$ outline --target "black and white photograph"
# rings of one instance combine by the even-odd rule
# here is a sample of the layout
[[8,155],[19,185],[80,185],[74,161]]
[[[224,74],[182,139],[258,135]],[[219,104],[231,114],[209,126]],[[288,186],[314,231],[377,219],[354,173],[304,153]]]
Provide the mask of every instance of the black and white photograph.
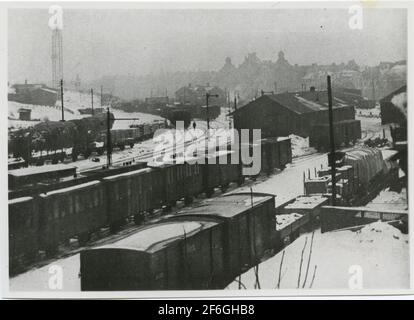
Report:
[[407,85],[413,71],[409,68],[412,2],[248,2],[102,2],[2,3],[1,39],[5,49],[5,68],[1,76],[7,95],[1,102],[8,141],[0,146],[7,155],[8,184],[4,184],[1,246],[2,295],[6,297],[52,298],[71,297],[238,297],[242,296],[406,294],[412,292],[409,203]]

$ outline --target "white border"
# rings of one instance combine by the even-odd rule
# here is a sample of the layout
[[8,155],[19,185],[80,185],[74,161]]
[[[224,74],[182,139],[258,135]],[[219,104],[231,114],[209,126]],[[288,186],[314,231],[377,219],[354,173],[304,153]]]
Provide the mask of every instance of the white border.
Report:
[[[1,208],[0,229],[1,235],[0,242],[0,268],[1,272],[0,285],[2,296],[10,298],[125,298],[146,299],[185,298],[190,299],[213,298],[239,299],[243,298],[266,299],[289,299],[293,297],[307,299],[323,299],[330,298],[353,299],[357,297],[361,299],[412,298],[409,294],[414,294],[414,281],[413,268],[414,264],[413,245],[413,232],[410,232],[410,289],[392,290],[303,290],[256,290],[176,291],[144,291],[122,292],[74,292],[42,291],[17,292],[9,290],[9,284],[8,271],[6,267],[8,259],[8,228],[7,183],[1,183],[0,190],[2,195]],[[63,2],[65,1],[43,2],[28,1],[24,2],[0,2],[0,107],[7,110],[7,81],[8,77],[7,66],[7,8],[47,8],[53,4],[58,4],[65,8],[78,9],[85,8],[118,9],[199,9],[207,8],[226,9],[236,9],[321,8],[347,8],[353,4],[377,8],[407,8],[407,31],[408,99],[410,103],[413,97],[413,89],[410,85],[413,81],[412,63],[409,57],[413,57],[413,42],[410,37],[414,34],[414,3],[410,1],[367,1],[363,2],[355,1],[340,1],[320,2],[314,1],[298,2],[283,0],[276,2],[272,1],[254,2],[238,1],[216,2],[211,1],[199,2],[193,2],[187,1],[178,3],[173,1],[139,3],[130,1],[121,2],[99,1],[83,2],[79,1]],[[7,149],[7,137],[5,129],[0,132],[0,146],[1,150]],[[7,112],[3,112],[0,121],[2,128],[7,128]],[[413,159],[412,141],[409,137],[409,159]],[[408,122],[413,123],[414,114],[408,107]],[[7,176],[7,169],[6,162],[1,161],[1,169]],[[413,190],[409,187],[409,199],[413,199]],[[414,222],[410,219],[409,230],[413,230]],[[410,138],[413,129],[408,126],[408,134]],[[412,186],[412,173],[409,177],[409,185]],[[409,164],[409,173],[413,167]]]

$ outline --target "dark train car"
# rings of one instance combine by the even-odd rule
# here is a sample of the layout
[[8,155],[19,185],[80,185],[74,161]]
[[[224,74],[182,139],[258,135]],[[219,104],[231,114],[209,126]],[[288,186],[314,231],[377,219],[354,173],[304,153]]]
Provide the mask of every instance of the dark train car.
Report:
[[[261,139],[258,143],[260,143],[261,155],[261,164],[260,173],[271,174],[275,168],[282,170],[286,167],[286,165],[292,162],[292,158],[291,139],[287,138],[279,137],[272,137]],[[252,155],[253,153],[252,147],[259,147],[256,143],[251,143],[247,144],[242,144],[242,148],[249,148],[249,154]]]
[[[334,123],[334,135],[335,147],[340,147],[344,145],[355,144],[356,141],[361,138],[361,127],[360,120],[342,120]],[[319,150],[326,150],[330,147],[330,143],[329,124],[317,124],[312,127],[311,133],[309,139],[310,146],[314,146]]]
[[275,203],[273,195],[258,193],[237,193],[225,195],[217,198],[206,200],[194,208],[186,208],[180,211],[175,215],[167,217],[168,219],[175,220],[184,220],[204,221],[205,219],[213,221],[222,221],[224,228],[224,242],[223,246],[225,275],[225,279],[221,279],[227,284],[231,282],[235,277],[256,264],[264,257],[266,251],[272,248],[276,238],[275,227],[276,227],[275,216]]
[[112,244],[82,251],[80,257],[81,291],[106,290],[172,290],[195,289],[211,289],[214,280],[218,275],[223,274],[222,237],[221,224],[211,221],[200,222],[188,221],[168,221],[147,226],[134,234]]
[[8,175],[8,181],[10,189],[18,189],[26,185],[35,185],[40,182],[47,182],[56,181],[64,177],[73,176],[76,172],[76,167],[64,164],[58,164],[56,165],[48,165],[40,167],[34,167],[24,168],[13,170],[9,170]]
[[291,163],[292,161],[291,140],[289,138],[275,137],[267,138],[261,140],[262,167],[261,171],[263,172],[270,173],[274,168],[280,169],[284,169],[288,163]]
[[239,182],[240,178],[240,166],[238,163],[234,164],[232,162],[232,158],[234,151],[226,151],[217,151],[212,154],[208,154],[204,159],[204,164],[200,164],[201,169],[202,171],[203,187],[208,196],[211,196],[213,193],[215,188],[221,187],[224,192],[231,182]]
[[56,252],[59,243],[68,241],[72,238],[77,237],[81,245],[88,241],[91,233],[106,225],[107,221],[106,212],[105,191],[102,183],[98,181],[92,181],[90,182],[49,192],[50,193],[40,195],[42,200],[40,226],[39,231],[42,236],[41,243],[48,253],[52,254]]
[[292,163],[292,154],[291,139],[287,138],[278,138],[277,142],[279,154],[279,164],[276,164],[276,168],[280,169],[284,169],[285,168],[287,164]]
[[165,205],[169,207],[174,206],[177,201],[183,198],[185,198],[187,202],[191,202],[192,197],[202,192],[202,178],[199,164],[195,163],[187,163],[183,161],[176,163],[170,163],[148,162],[146,165],[154,170],[151,172],[153,185],[153,198],[154,208],[158,208]]
[[111,227],[115,230],[120,226],[124,224],[127,218],[134,217],[135,222],[140,223],[142,220],[144,212],[150,210],[152,205],[152,177],[151,173],[152,169],[148,168],[144,168],[138,170],[107,177],[103,178],[102,181],[104,184],[106,192],[106,206],[108,215],[108,221]]
[[20,198],[9,200],[9,267],[10,273],[13,273],[18,267],[34,260],[37,255],[39,247],[39,232],[39,210],[38,201],[31,197],[23,197]]

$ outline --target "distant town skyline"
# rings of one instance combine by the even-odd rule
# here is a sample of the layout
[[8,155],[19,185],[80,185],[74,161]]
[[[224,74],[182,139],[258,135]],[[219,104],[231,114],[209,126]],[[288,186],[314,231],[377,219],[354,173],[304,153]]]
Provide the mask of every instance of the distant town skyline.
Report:
[[[407,59],[406,9],[364,9],[362,30],[350,30],[348,23],[351,14],[345,9],[292,9],[264,10],[260,9],[216,10],[122,10],[116,9],[84,10],[63,9],[63,23],[64,77],[66,81],[73,81],[78,73],[83,81],[94,80],[106,75],[128,75],[139,76],[153,73],[202,70],[217,71],[224,65],[224,59],[229,56],[235,66],[241,64],[248,53],[255,52],[260,59],[276,61],[279,51],[284,51],[286,59],[293,65],[344,63],[354,59],[359,65],[376,65],[381,61],[396,61]],[[26,78],[30,82],[46,82],[51,80],[51,31],[48,26],[49,14],[47,9],[10,9],[8,19],[8,54],[9,82],[23,82]]]

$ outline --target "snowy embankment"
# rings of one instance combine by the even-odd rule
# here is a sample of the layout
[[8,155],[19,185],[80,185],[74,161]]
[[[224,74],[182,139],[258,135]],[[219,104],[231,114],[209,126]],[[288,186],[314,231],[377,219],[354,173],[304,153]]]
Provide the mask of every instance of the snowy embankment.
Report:
[[[397,229],[383,222],[375,222],[364,227],[358,231],[340,231],[321,234],[319,230],[315,232],[312,242],[312,234],[304,234],[287,247],[275,256],[261,263],[258,268],[258,278],[261,289],[276,289],[279,283],[280,289],[294,289],[298,288],[313,289],[349,289],[350,285],[355,285],[355,273],[361,276],[356,283],[361,284],[360,289],[400,289],[409,288],[410,279],[408,235],[403,234]],[[241,284],[247,289],[255,289],[256,277],[253,267],[241,276]],[[237,281],[233,281],[226,289],[238,289],[239,285]],[[281,272],[280,268],[282,257],[284,255]]]
[[[61,102],[57,101],[55,106],[45,106],[20,103],[12,101],[8,101],[8,124],[9,128],[24,128],[33,126],[41,121],[49,120],[52,121],[60,121],[62,116],[61,107]],[[65,120],[77,119],[90,116],[87,114],[80,114],[79,109],[91,108],[91,96],[87,94],[71,91],[65,91],[64,96],[64,116]],[[141,113],[127,113],[113,108],[110,112],[114,112],[115,118],[138,118],[138,120],[124,121],[115,121],[113,129],[122,129],[129,128],[129,124],[136,124],[151,123],[155,121],[164,121],[164,119],[158,116]],[[20,108],[24,108],[32,110],[31,115],[31,119],[39,121],[23,121],[19,120],[19,115],[18,111]],[[98,95],[94,95],[94,108],[100,108],[100,98]],[[108,106],[102,106],[105,108]]]

